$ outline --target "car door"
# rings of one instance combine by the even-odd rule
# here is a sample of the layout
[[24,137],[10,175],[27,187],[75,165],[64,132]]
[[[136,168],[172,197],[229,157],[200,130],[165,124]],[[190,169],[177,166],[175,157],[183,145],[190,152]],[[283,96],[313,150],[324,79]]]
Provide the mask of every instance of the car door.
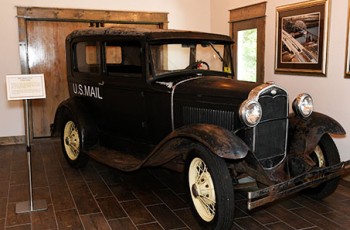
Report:
[[70,49],[73,52],[69,53],[71,63],[68,64],[69,71],[68,78],[68,83],[70,95],[72,96],[81,98],[84,105],[89,112],[98,114],[97,111],[102,102],[103,96],[102,84],[100,83],[103,82],[102,75],[101,53],[100,42],[96,40],[86,39],[81,39],[75,42],[72,42]]
[[141,140],[147,140],[147,129],[146,120],[147,120],[144,97],[144,92],[147,87],[143,73],[142,64],[142,51],[140,42],[136,42],[121,40],[119,41],[114,39],[103,43],[104,62],[103,89],[103,108],[101,109],[104,118],[100,122],[100,127],[105,134],[138,141]]

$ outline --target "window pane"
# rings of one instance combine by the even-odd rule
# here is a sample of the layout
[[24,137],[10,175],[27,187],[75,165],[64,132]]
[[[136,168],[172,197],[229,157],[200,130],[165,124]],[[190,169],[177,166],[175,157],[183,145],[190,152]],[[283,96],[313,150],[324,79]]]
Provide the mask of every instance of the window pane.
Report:
[[99,57],[99,53],[97,44],[95,43],[79,42],[81,43],[76,44],[76,49],[75,47],[76,55],[76,66],[79,72],[89,72],[98,73],[100,70]]
[[237,79],[240,80],[257,82],[257,28],[253,29],[245,30],[238,31],[237,46]]
[[122,54],[121,47],[119,46],[106,46],[106,64],[121,64],[122,62]]

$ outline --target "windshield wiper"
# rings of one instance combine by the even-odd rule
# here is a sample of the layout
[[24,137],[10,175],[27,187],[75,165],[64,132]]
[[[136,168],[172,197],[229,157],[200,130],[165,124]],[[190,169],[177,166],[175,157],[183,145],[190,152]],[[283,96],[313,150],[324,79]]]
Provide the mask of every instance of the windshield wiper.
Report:
[[219,52],[210,41],[209,44],[218,56],[222,63],[224,63],[224,59],[223,58]]

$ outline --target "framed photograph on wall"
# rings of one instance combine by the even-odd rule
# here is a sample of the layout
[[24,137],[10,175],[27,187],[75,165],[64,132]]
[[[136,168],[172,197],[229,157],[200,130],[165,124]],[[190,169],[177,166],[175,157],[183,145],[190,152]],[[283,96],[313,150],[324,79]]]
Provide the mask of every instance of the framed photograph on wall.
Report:
[[290,74],[299,74],[325,76],[326,71],[327,55],[328,16],[328,0],[313,0],[305,2],[278,7],[276,11],[276,46],[275,73]]
[[347,38],[346,51],[346,55],[345,72],[345,78],[350,78],[350,6],[350,0],[348,2],[348,11],[347,28]]

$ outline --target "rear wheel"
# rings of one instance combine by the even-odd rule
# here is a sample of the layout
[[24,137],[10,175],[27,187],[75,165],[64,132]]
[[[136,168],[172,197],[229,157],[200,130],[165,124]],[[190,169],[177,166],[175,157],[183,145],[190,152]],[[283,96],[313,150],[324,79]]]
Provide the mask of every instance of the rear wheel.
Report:
[[[338,150],[334,142],[328,133],[323,135],[318,144],[313,152],[310,156],[314,161],[318,167],[325,167],[330,166],[336,164],[340,162],[340,158]],[[332,194],[336,189],[339,183],[340,177],[338,177],[320,184],[315,187],[305,190],[306,194],[310,197],[316,199],[322,199]]]
[[65,123],[64,121],[61,133],[61,142],[64,155],[66,159],[71,166],[75,168],[79,168],[83,167],[87,164],[88,160],[88,158],[82,151],[81,138],[81,130],[78,124],[73,117],[69,115],[70,116],[66,116]]
[[221,158],[213,154],[204,148],[198,148],[195,152],[190,154],[187,160],[186,168],[187,176],[187,183],[190,195],[192,208],[201,225],[206,228],[213,229],[230,229],[233,222],[234,214],[234,195],[231,177],[227,168],[225,161]]

